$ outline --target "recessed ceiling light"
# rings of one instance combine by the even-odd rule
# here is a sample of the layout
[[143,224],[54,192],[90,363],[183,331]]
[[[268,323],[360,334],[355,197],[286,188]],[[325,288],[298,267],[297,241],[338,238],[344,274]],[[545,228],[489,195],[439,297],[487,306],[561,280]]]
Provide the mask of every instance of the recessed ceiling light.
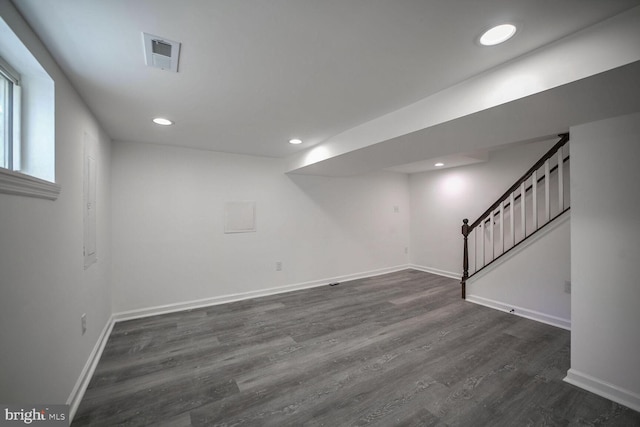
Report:
[[153,121],[156,124],[165,126],[172,125],[173,125],[173,122],[170,120],[163,118],[154,118]]
[[483,45],[487,46],[491,46],[499,44],[504,42],[511,38],[516,32],[516,27],[511,24],[503,24],[494,27],[488,30],[481,36],[479,41]]
[[436,163],[433,165],[436,167],[440,167],[444,166],[444,163],[440,162]]
[[301,144],[302,142],[302,140],[300,139],[293,139],[289,140],[289,143],[291,144],[298,145],[296,144]]

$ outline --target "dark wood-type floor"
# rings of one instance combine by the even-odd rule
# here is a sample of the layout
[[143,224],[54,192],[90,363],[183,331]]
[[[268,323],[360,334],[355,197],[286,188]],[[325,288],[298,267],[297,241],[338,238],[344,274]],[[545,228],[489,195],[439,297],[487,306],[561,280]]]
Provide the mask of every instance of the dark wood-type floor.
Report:
[[640,414],[563,382],[570,361],[570,332],[469,303],[459,299],[459,284],[454,280],[408,269],[401,272],[329,286],[124,322],[116,324],[72,425],[235,426],[457,426],[504,426],[577,425],[640,426]]

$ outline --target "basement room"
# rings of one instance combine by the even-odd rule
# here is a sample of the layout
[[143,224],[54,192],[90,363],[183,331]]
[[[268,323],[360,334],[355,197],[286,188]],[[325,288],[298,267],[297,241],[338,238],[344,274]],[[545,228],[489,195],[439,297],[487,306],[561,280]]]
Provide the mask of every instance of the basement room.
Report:
[[640,283],[635,272],[640,261],[640,167],[640,2],[636,0],[567,0],[552,2],[521,0],[271,0],[48,0],[0,0],[0,425],[119,426],[640,426]]

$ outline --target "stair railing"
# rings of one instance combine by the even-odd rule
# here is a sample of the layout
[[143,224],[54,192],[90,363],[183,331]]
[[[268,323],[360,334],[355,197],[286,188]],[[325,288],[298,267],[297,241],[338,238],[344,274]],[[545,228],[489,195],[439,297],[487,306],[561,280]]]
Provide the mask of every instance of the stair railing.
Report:
[[471,277],[484,269],[565,212],[570,209],[570,202],[568,181],[569,155],[568,145],[569,133],[559,134],[560,140],[474,222],[470,224],[468,219],[464,219],[461,231],[463,236],[463,275],[461,281],[462,298],[466,298],[466,282]]

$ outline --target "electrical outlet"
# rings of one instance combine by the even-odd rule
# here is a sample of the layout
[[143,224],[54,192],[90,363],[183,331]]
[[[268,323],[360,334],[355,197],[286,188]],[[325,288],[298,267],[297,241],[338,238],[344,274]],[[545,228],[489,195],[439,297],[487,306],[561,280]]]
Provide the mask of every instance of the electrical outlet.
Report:
[[81,324],[82,334],[83,336],[86,332],[87,328],[86,320],[87,316],[86,313],[83,313],[81,317]]
[[564,282],[564,292],[570,294],[571,292],[571,281],[568,281],[568,280]]
[[282,263],[281,261],[277,261],[275,264],[276,271],[282,271]]
[[409,248],[407,247],[404,248],[404,253],[407,254],[408,254],[409,250]]
[[394,213],[399,213],[400,209],[399,206],[395,205],[397,206],[394,206]]

